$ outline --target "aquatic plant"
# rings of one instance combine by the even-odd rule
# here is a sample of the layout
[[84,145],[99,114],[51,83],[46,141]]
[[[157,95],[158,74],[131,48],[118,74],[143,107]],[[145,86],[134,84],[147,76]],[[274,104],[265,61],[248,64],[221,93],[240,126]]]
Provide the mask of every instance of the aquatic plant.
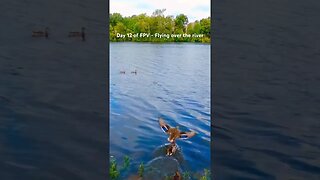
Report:
[[118,165],[117,164],[116,159],[111,156],[110,166],[109,175],[110,173],[110,178],[114,180],[119,178],[121,172],[124,172],[122,171],[127,170],[130,165],[130,160],[129,156],[125,156],[124,159],[123,165],[118,169]]
[[112,159],[110,163],[110,167],[109,174],[111,179],[113,179],[113,180],[118,178],[120,174],[117,168],[117,164],[115,159]]
[[143,177],[144,169],[144,165],[142,162],[139,166],[138,173],[140,177]]
[[185,171],[187,172],[183,172],[182,176],[184,180],[186,180],[190,179],[191,176],[189,171]]
[[123,165],[121,169],[122,170],[124,170],[128,168],[130,164],[130,160],[129,156],[125,156],[124,159]]
[[210,180],[210,170],[206,169],[204,169],[204,173],[202,177],[200,177],[200,180]]

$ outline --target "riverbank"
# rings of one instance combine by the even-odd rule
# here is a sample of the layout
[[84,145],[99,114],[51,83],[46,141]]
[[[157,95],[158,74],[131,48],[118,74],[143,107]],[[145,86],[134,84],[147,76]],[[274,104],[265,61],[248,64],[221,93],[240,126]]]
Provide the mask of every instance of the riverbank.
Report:
[[185,14],[180,14],[175,17],[170,15],[164,15],[166,9],[158,10],[155,10],[151,16],[144,14],[134,15],[126,17],[123,16],[119,13],[114,13],[110,14],[109,23],[109,37],[112,42],[123,41],[146,42],[203,42],[210,43],[211,19],[210,17],[197,20],[193,22],[189,22],[188,18]]

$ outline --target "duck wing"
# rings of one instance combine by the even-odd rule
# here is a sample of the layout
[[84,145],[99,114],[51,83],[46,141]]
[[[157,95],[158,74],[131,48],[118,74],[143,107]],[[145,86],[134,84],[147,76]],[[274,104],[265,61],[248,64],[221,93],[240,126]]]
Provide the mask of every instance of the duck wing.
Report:
[[166,133],[168,133],[168,132],[171,127],[166,123],[165,122],[162,118],[159,118],[159,124],[162,130]]
[[180,132],[180,139],[188,139],[194,136],[195,134],[196,136],[196,133],[192,131],[190,132]]

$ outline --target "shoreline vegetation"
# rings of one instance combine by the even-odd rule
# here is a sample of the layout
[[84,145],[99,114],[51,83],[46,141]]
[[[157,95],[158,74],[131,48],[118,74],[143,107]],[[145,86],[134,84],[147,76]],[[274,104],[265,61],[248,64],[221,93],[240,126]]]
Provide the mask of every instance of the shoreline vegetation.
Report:
[[[131,161],[133,160],[128,157],[130,156],[125,156],[123,160],[122,166],[121,164],[120,166],[118,162],[114,157],[110,157],[109,177],[113,180],[119,180],[122,174],[125,174],[132,165]],[[197,179],[202,180],[210,180],[211,174],[210,170],[208,169],[203,169],[203,171],[199,172],[194,172],[186,171],[181,174],[183,180]],[[131,179],[143,180],[145,170],[146,172],[144,163],[140,163],[136,169],[136,173],[134,173],[130,175]],[[165,180],[174,180],[173,176],[167,176],[166,175]]]
[[111,42],[157,42],[161,43],[170,42],[187,42],[206,43],[210,43],[211,36],[210,35],[211,21],[210,17],[201,19],[194,22],[189,22],[187,16],[183,14],[177,15],[176,17],[172,16],[164,16],[165,9],[158,9],[153,12],[151,16],[145,14],[134,15],[129,17],[125,17],[118,13],[114,13],[110,14],[109,23],[109,36]]

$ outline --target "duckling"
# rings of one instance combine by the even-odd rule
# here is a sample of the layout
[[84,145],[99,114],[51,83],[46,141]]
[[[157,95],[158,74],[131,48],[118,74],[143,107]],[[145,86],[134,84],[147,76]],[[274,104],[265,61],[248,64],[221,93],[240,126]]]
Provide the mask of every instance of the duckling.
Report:
[[178,129],[178,126],[175,128],[170,127],[168,124],[166,124],[162,118],[159,118],[159,124],[162,130],[169,135],[168,140],[169,142],[174,143],[176,139],[188,139],[196,135],[196,133],[192,131],[190,132],[183,132]]
[[84,40],[85,42],[85,31],[84,33],[85,29],[83,26],[81,29],[81,32],[69,32],[68,38],[69,37],[81,37],[83,42]]
[[174,177],[173,175],[173,180],[182,180],[182,178],[179,172],[177,171],[176,170]]
[[49,32],[48,34],[49,29],[47,26],[44,31],[32,31],[32,37],[43,37],[48,38],[49,34]]

